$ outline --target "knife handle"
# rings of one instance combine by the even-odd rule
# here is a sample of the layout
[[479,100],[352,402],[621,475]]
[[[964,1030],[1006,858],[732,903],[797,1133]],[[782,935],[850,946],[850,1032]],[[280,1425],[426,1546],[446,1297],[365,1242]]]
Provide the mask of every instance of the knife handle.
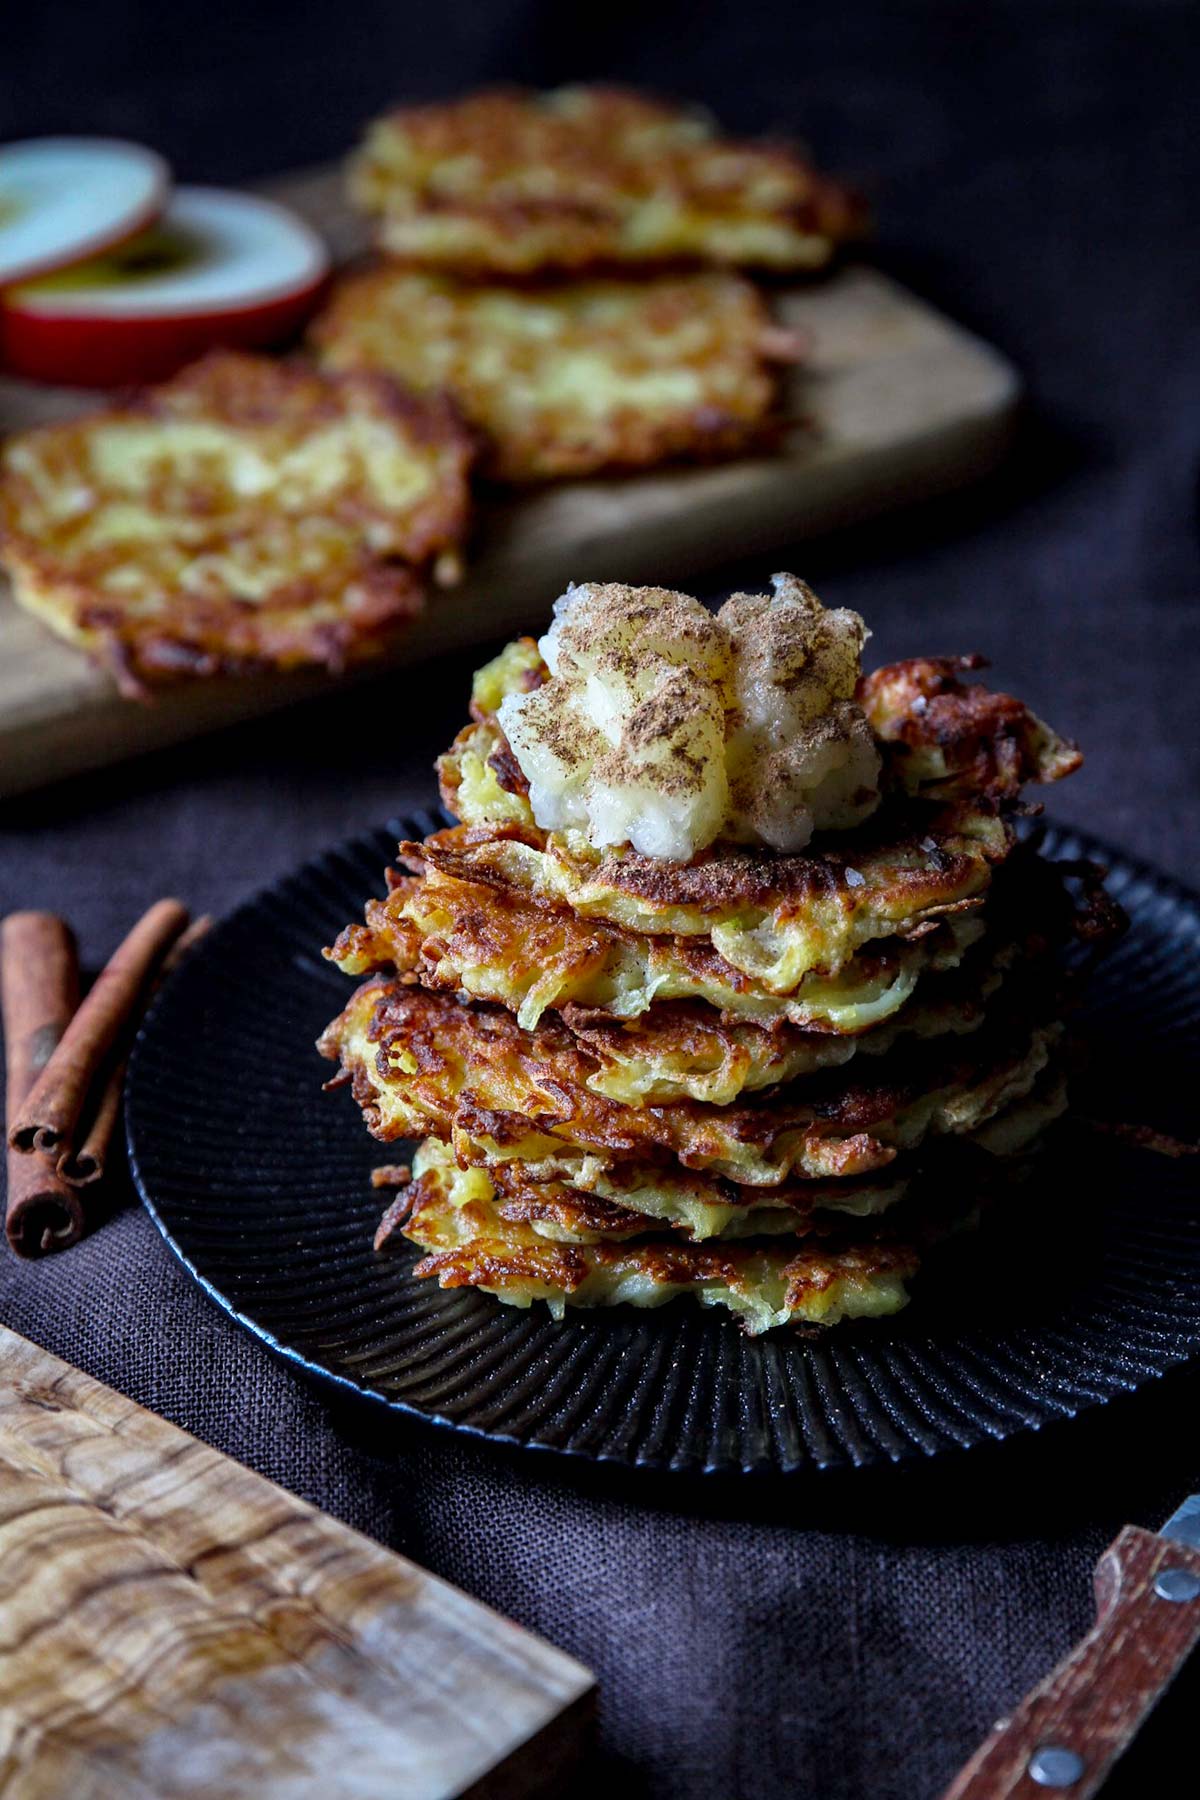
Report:
[[1049,1800],[1058,1793],[1066,1800],[1086,1800],[1095,1793],[1200,1639],[1200,1551],[1128,1525],[1103,1555],[1095,1571],[1097,1618],[1092,1630],[992,1733],[947,1789],[942,1800]]

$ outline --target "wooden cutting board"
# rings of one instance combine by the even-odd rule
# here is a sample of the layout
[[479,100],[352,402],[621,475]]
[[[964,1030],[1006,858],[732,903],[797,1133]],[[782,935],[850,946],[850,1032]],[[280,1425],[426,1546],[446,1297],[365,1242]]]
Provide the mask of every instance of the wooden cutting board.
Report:
[[0,1326],[0,1791],[7,1800],[430,1800],[459,1795],[506,1800],[556,1789],[588,1738],[596,1689],[587,1669],[456,1589],[375,1544]]
[[[777,302],[782,319],[808,330],[813,348],[809,363],[794,375],[788,411],[808,421],[775,457],[619,479],[581,481],[482,506],[468,578],[459,588],[433,596],[428,612],[399,644],[392,661],[403,665],[454,647],[543,626],[552,601],[570,580],[605,579],[680,585],[705,568],[746,556],[761,558],[764,581],[777,548],[965,483],[996,464],[1009,440],[1020,384],[1003,357],[877,272],[853,264],[822,281],[784,291]],[[121,701],[110,678],[15,607],[0,576],[0,798],[272,710],[330,687],[333,678],[311,674],[218,681],[171,690],[145,705]],[[274,184],[271,189],[324,231],[340,259],[362,250],[361,226],[344,205],[338,173],[326,171]],[[0,379],[0,434],[96,405],[97,396]]]

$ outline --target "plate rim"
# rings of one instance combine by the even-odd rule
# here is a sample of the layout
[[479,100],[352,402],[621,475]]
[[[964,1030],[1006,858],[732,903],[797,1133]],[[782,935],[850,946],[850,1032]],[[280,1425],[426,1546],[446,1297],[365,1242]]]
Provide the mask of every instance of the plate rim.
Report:
[[[964,1455],[1061,1428],[1114,1402],[1130,1400],[1152,1383],[1200,1361],[1200,1338],[1192,1350],[1164,1355],[1161,1366],[1106,1394],[1082,1395],[1070,1410],[1042,1418],[1016,1420],[1001,1434],[966,1443],[952,1440],[925,1446],[909,1438],[898,1451],[876,1446],[876,1454],[858,1461],[846,1453],[822,1460],[811,1455],[791,1466],[739,1462],[683,1464],[592,1450],[482,1426],[428,1409],[338,1372],[291,1344],[243,1309],[199,1268],[175,1236],[152,1196],[138,1150],[133,1109],[126,1100],[123,1133],[130,1177],[139,1200],[177,1263],[225,1315],[312,1385],[332,1389],[354,1403],[433,1430],[445,1430],[506,1452],[518,1450],[566,1460],[568,1466],[590,1465],[663,1478],[764,1481],[829,1478],[873,1470],[923,1467],[940,1457]],[[400,839],[423,835],[452,820],[440,805],[395,814],[326,845],[263,884],[221,915],[196,950],[209,956],[242,918],[281,896],[296,881],[329,860],[360,857],[379,838]],[[1076,853],[1110,868],[1116,863],[1176,905],[1193,910],[1200,929],[1200,890],[1093,832],[1040,815],[1033,821],[1034,830],[1049,829],[1073,844]],[[167,994],[178,976],[172,973],[153,996],[130,1047],[126,1092],[131,1094]],[[736,1329],[732,1321],[714,1321]]]

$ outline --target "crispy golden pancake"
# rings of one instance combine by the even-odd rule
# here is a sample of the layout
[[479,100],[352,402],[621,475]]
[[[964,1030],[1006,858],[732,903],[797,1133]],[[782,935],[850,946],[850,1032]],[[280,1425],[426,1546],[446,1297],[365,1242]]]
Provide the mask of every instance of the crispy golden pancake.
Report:
[[879,1239],[841,1245],[820,1242],[705,1246],[674,1240],[642,1239],[632,1242],[565,1243],[548,1240],[531,1221],[501,1214],[488,1181],[479,1170],[460,1171],[437,1145],[424,1145],[416,1156],[414,1186],[406,1193],[404,1233],[428,1252],[414,1272],[437,1278],[443,1287],[475,1286],[519,1307],[543,1299],[559,1319],[567,1306],[657,1306],[687,1292],[704,1304],[729,1308],[751,1335],[792,1322],[831,1325],[845,1318],[891,1314],[906,1304],[906,1281],[915,1274],[921,1258],[911,1243]]
[[667,1228],[693,1240],[746,1238],[751,1236],[806,1235],[816,1219],[837,1214],[862,1219],[883,1213],[904,1197],[910,1178],[905,1174],[858,1181],[796,1182],[769,1189],[747,1187],[666,1165],[619,1165],[591,1173],[589,1187],[553,1182],[527,1182],[518,1163],[491,1164],[485,1173],[498,1195],[502,1216],[530,1222],[540,1233],[567,1241],[601,1241],[610,1235],[610,1220],[621,1237]]
[[798,339],[776,326],[759,291],[736,275],[711,273],[656,277],[644,282],[590,281],[533,290],[485,286],[401,268],[382,268],[346,278],[311,333],[327,368],[379,369],[419,391],[447,392],[485,439],[483,470],[499,482],[524,483],[683,459],[717,459],[772,445],[782,423],[774,411],[779,386],[772,364],[798,360]]
[[506,1006],[531,1030],[549,1009],[560,1011],[577,1034],[590,1035],[605,1067],[591,1083],[595,1091],[632,1102],[692,1097],[724,1105],[745,1089],[773,1085],[849,1059],[857,1048],[878,1052],[904,1031],[922,1037],[973,1029],[1005,971],[1077,937],[1095,936],[1090,895],[1070,892],[1065,871],[1022,848],[991,889],[986,921],[973,913],[950,918],[916,937],[879,940],[856,952],[834,975],[812,970],[788,997],[774,996],[703,943],[689,938],[650,938],[537,905],[505,889],[463,882],[432,869],[422,879],[388,873],[389,897],[367,901],[364,926],[349,926],[325,954],[352,977],[391,969],[428,987]]
[[595,1062],[566,1028],[546,1022],[530,1034],[504,1009],[462,1005],[453,999],[378,978],[362,986],[319,1041],[322,1054],[341,1063],[371,1131],[385,1141],[430,1134],[452,1141],[463,1165],[520,1162],[531,1180],[563,1180],[587,1188],[597,1166],[667,1159],[747,1185],[770,1187],[798,1178],[827,1179],[867,1175],[932,1137],[969,1134],[1031,1091],[1051,1059],[1061,1028],[1016,1022],[951,1043],[925,1045],[852,1081],[837,1071],[748,1104],[719,1108],[688,1101],[637,1109],[597,1096],[587,1084]]
[[[780,1056],[805,1054],[791,1033],[766,1037],[772,1027],[789,1026],[803,1034],[864,1032],[893,1016],[910,1000],[921,974],[955,968],[984,928],[977,916],[952,917],[925,933],[873,943],[844,959],[834,973],[819,967],[803,972],[790,993],[780,994],[722,957],[707,940],[684,937],[647,937],[536,904],[507,889],[459,881],[434,870],[421,880],[400,880],[386,901],[367,902],[365,927],[349,927],[328,953],[348,975],[361,975],[389,967],[417,975],[425,985],[508,1006],[532,1030],[547,1010],[572,1008],[625,1021],[673,1017],[669,1002],[701,1002],[710,1028],[725,1033],[721,1056],[744,1060],[734,1038],[740,1025],[746,1049],[778,1071]],[[693,1053],[711,1066],[715,1047],[702,1051]],[[682,1009],[683,1020],[697,1019],[695,1005]],[[643,1053],[661,1062],[662,1035],[658,1048]],[[776,1071],[755,1086],[784,1078]]]
[[637,1107],[689,1099],[720,1106],[732,1104],[744,1095],[775,1087],[848,1063],[855,1054],[877,1056],[887,1053],[903,1036],[919,1040],[951,1033],[969,1033],[983,1024],[984,1001],[1003,976],[994,965],[976,986],[926,1000],[924,990],[883,1025],[858,1033],[762,1027],[748,1021],[728,1021],[702,1003],[662,1003],[633,1025],[569,1006],[563,1016],[578,1042],[599,1065],[587,1084],[598,1094]]
[[[691,962],[693,984],[703,980],[764,998],[791,999],[811,973],[837,978],[858,951],[883,939],[917,941],[947,920],[968,918],[982,908],[994,866],[1008,854],[1014,840],[1004,822],[990,815],[959,813],[930,822],[918,839],[906,825],[856,834],[854,843],[791,856],[723,849],[687,865],[664,865],[635,853],[597,853],[577,834],[545,834],[514,827],[456,827],[400,849],[408,862],[550,911],[560,910],[646,940],[641,954],[662,970],[653,942],[676,943],[670,957]],[[750,1012],[753,1007],[713,996],[715,1003]],[[676,996],[704,990],[694,985]]]
[[105,661],[128,690],[171,678],[314,663],[330,666],[377,654],[422,604],[425,568],[461,544],[468,520],[471,439],[446,401],[408,396],[385,376],[329,376],[262,357],[216,352],[164,385],[80,420],[30,431],[10,441],[0,457],[0,556],[12,576],[16,598],[60,633]]
[[[936,1141],[918,1159],[903,1158],[868,1177],[796,1180],[773,1187],[754,1187],[674,1165],[619,1163],[607,1166],[593,1157],[583,1164],[568,1191],[650,1220],[656,1229],[668,1227],[696,1240],[803,1233],[837,1216],[870,1220],[905,1199],[915,1178],[917,1193],[945,1185],[944,1149],[965,1147],[976,1154],[952,1189],[969,1198],[988,1186],[991,1166],[1027,1157],[1067,1107],[1066,1083],[1053,1061],[1026,1094],[1013,1099],[983,1125],[955,1138]],[[519,1162],[489,1163],[486,1175],[499,1192],[544,1193],[553,1183],[529,1183]]]
[[[694,1240],[806,1234],[829,1228],[837,1217],[863,1219],[881,1214],[904,1198],[911,1177],[906,1172],[871,1181],[798,1182],[767,1190],[748,1188],[667,1165],[621,1166],[599,1173],[589,1189],[560,1182],[527,1181],[519,1163],[471,1170],[457,1191],[492,1196],[501,1218],[530,1226],[538,1235],[555,1241],[591,1243],[625,1239],[665,1229]],[[375,1241],[381,1249],[409,1216],[411,1196],[407,1186],[385,1214]],[[417,1153],[417,1171],[437,1163],[458,1168],[452,1146],[429,1138]]]
[[[621,1241],[665,1229],[694,1241],[830,1234],[849,1220],[873,1220],[907,1198],[916,1181],[916,1191],[970,1196],[987,1187],[991,1172],[978,1160],[979,1149],[996,1162],[1027,1157],[1066,1107],[1065,1082],[1050,1069],[1025,1098],[1018,1099],[971,1136],[975,1160],[938,1155],[939,1146],[919,1165],[896,1164],[882,1176],[860,1180],[798,1181],[771,1188],[755,1188],[669,1164],[623,1164],[589,1169],[587,1187],[556,1181],[530,1181],[520,1163],[506,1162],[460,1171],[452,1145],[428,1138],[416,1153],[415,1173],[438,1166],[462,1176],[454,1191],[462,1197],[491,1198],[501,1219],[530,1226],[538,1235],[555,1241],[587,1243]],[[407,1186],[385,1213],[376,1237],[376,1249],[383,1248],[410,1215],[413,1197]]]
[[793,149],[724,140],[707,116],[627,91],[601,87],[571,87],[537,95],[514,90],[483,92],[459,101],[401,109],[373,123],[350,171],[351,196],[374,220],[379,246],[410,264],[455,271],[527,274],[542,270],[686,260],[798,270],[826,264],[836,243],[861,229],[861,209],[844,190],[820,175]]
[[430,988],[506,1006],[531,1031],[549,1010],[556,1010],[599,1063],[588,1084],[594,1092],[635,1105],[689,1098],[727,1105],[740,1095],[845,1063],[856,1053],[882,1054],[904,1035],[920,1039],[975,1030],[1000,982],[1014,971],[1051,989],[1056,976],[1042,967],[1048,955],[1074,936],[1095,936],[1088,894],[1076,898],[1059,867],[1023,849],[993,888],[986,925],[976,915],[950,920],[913,941],[887,940],[856,953],[835,977],[813,971],[786,1001],[765,994],[707,947],[686,939],[649,939],[536,906],[506,893],[431,873],[423,879],[390,876],[388,899],[367,902],[364,925],[347,927],[327,955],[352,977],[393,970]]

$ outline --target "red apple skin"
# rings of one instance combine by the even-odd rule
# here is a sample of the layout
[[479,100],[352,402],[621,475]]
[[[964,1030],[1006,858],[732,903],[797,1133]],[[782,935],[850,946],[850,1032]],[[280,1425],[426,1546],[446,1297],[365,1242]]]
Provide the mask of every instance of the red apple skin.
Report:
[[166,379],[213,347],[260,349],[278,346],[293,338],[321,302],[330,284],[326,275],[308,289],[273,302],[205,315],[150,318],[53,317],[6,306],[0,296],[0,365],[5,372],[39,382],[65,386],[104,388],[134,385]]

